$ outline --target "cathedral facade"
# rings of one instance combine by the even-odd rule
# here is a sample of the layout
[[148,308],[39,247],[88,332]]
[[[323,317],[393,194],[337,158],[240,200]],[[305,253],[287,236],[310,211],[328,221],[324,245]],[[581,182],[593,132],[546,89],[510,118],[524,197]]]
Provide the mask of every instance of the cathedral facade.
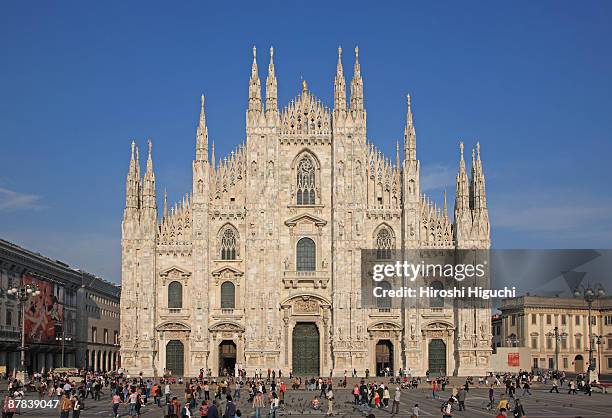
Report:
[[489,223],[480,148],[473,150],[469,175],[461,143],[453,214],[448,215],[445,195],[442,209],[421,193],[415,131],[409,96],[402,154],[398,143],[395,160],[386,157],[367,140],[363,84],[357,48],[348,101],[342,58],[339,48],[332,110],[321,103],[303,82],[299,94],[285,107],[279,108],[272,48],[263,96],[254,47],[246,119],[246,140],[226,157],[217,160],[208,139],[203,95],[192,163],[193,180],[182,199],[168,208],[166,196],[159,214],[150,142],[144,175],[134,143],[126,183],[126,203],[122,225],[121,365],[129,374],[194,376],[202,369],[211,369],[214,375],[240,367],[250,373],[269,368],[299,375],[342,375],[355,369],[359,375],[410,368],[413,374],[477,375],[487,371],[491,349],[490,311],[487,307],[427,306],[416,308],[384,308],[361,305],[360,250],[490,248]]

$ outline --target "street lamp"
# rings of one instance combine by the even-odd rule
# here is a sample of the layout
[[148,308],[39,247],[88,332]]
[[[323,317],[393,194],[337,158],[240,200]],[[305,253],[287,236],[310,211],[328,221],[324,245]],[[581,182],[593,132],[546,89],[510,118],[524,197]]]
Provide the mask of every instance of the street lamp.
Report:
[[555,341],[555,371],[558,376],[558,368],[559,346],[559,342],[563,339],[565,339],[568,335],[568,334],[564,332],[560,333],[559,329],[556,325],[553,330],[553,332],[549,332],[545,335],[548,337],[554,337]]
[[68,337],[65,336],[65,331],[63,327],[62,331],[62,335],[56,337],[56,341],[61,342],[61,367],[64,368],[65,348],[65,342],[68,341],[68,342],[73,340],[70,336]]
[[18,380],[20,380],[25,384],[25,349],[26,351],[25,342],[25,302],[31,298],[36,297],[41,293],[35,284],[24,284],[22,279],[20,284],[18,287],[14,287],[7,290],[7,295],[15,295],[20,302],[21,318],[21,346],[19,347],[20,353],[20,364]]
[[602,339],[604,337],[601,335],[595,335],[597,347],[597,360],[598,370],[598,374],[601,374],[601,354],[600,350],[601,344],[603,343]]
[[592,305],[595,300],[606,295],[602,285],[597,282],[594,286],[584,287],[580,285],[575,289],[574,294],[575,297],[582,297],[588,305],[588,323],[589,345],[589,383],[594,380],[598,381],[598,377],[595,372],[595,368],[593,365],[593,345],[592,322]]

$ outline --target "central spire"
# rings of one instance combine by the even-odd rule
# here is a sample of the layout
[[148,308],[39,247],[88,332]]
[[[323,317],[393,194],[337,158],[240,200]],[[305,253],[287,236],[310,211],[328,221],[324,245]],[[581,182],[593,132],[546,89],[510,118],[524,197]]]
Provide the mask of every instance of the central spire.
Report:
[[205,111],[204,107],[205,99],[204,95],[202,93],[201,98],[201,109],[199,121],[196,134],[196,161],[208,161],[208,132],[206,124]]
[[404,135],[404,154],[406,161],[411,162],[416,161],[416,135],[414,126],[413,121],[413,117],[411,109],[411,98],[409,94],[407,96],[407,110],[406,123]]

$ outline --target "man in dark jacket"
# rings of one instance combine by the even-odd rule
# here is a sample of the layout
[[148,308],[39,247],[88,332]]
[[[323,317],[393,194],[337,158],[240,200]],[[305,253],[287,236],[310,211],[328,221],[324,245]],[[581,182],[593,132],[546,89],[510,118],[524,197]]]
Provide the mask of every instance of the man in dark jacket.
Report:
[[219,418],[218,410],[217,406],[217,402],[215,399],[211,404],[208,410],[208,418]]
[[[223,414],[223,418],[234,418],[234,417],[236,413],[236,406],[232,399],[231,395],[228,395],[226,399],[227,399],[227,402],[224,415]],[[210,409],[209,411],[209,418],[210,416]]]

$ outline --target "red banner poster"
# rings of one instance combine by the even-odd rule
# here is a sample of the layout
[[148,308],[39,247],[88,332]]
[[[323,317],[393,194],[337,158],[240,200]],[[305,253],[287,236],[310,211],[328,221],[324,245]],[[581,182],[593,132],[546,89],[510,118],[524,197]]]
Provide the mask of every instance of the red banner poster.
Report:
[[509,353],[508,356],[508,366],[513,367],[519,367],[520,365],[520,358],[519,353]]
[[56,325],[59,327],[63,326],[63,307],[54,294],[54,284],[49,282],[39,280],[29,276],[23,276],[23,284],[35,285],[40,292],[38,296],[29,298],[25,303],[25,328],[26,342],[33,343],[46,343],[55,342],[56,334]]

